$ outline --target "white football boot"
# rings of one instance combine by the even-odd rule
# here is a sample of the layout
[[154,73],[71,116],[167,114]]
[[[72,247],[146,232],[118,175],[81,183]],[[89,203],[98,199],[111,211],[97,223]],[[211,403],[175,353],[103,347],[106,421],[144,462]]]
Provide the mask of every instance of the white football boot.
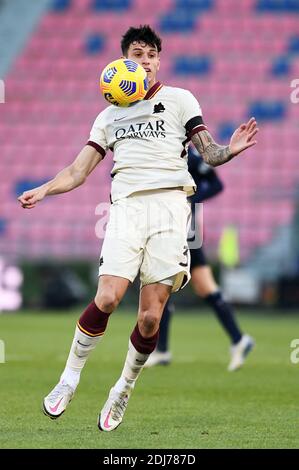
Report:
[[56,419],[61,416],[64,412],[67,406],[70,402],[74,394],[74,389],[67,384],[59,382],[54,388],[44,399],[43,404],[43,413],[52,419]]
[[144,365],[144,368],[148,368],[157,365],[168,365],[170,364],[172,359],[172,355],[170,351],[160,352],[162,351],[154,350],[149,356],[147,360]]
[[241,339],[238,343],[230,347],[231,360],[228,367],[228,371],[234,371],[239,369],[243,364],[247,355],[251,351],[255,344],[255,342],[253,338],[248,335],[243,335]]
[[108,432],[113,430],[117,428],[121,423],[127,406],[130,395],[132,391],[132,387],[128,387],[123,391],[119,393],[112,387],[110,391],[108,399],[105,404],[99,416],[98,421],[98,428],[102,431]]

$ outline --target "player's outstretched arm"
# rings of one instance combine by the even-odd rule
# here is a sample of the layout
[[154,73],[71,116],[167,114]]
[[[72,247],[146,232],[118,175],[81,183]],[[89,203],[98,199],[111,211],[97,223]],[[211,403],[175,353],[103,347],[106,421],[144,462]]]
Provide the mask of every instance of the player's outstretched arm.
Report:
[[73,163],[58,173],[53,179],[42,185],[29,191],[25,191],[18,199],[23,208],[30,209],[35,207],[37,203],[42,200],[45,196],[58,194],[70,191],[75,188],[83,184],[87,177],[93,170],[103,157],[96,149],[89,145],[85,145]]
[[255,118],[251,118],[246,124],[242,124],[239,128],[236,129],[231,138],[229,146],[223,146],[216,143],[209,132],[206,130],[202,130],[194,134],[191,138],[192,141],[198,151],[202,156],[205,162],[214,167],[225,163],[246,149],[255,145],[257,141],[253,139],[258,131],[257,125]]

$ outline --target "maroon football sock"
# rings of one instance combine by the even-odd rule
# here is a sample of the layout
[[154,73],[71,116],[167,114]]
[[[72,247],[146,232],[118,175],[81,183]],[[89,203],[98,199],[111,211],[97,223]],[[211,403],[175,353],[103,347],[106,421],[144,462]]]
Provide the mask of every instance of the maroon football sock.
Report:
[[132,333],[130,338],[133,345],[138,352],[142,354],[151,354],[155,348],[158,341],[159,335],[159,329],[153,336],[146,338],[144,338],[141,334],[138,327],[138,323],[137,323]]
[[111,313],[106,313],[100,310],[97,306],[93,300],[87,307],[79,319],[77,324],[79,328],[82,332],[87,334],[90,336],[101,336],[105,332],[110,314]]

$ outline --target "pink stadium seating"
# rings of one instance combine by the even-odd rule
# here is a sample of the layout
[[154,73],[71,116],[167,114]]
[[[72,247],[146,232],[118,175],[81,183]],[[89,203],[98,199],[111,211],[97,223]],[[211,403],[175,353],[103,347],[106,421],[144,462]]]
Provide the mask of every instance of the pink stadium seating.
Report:
[[[72,193],[49,199],[32,211],[23,211],[16,202],[15,187],[19,180],[42,181],[51,177],[71,162],[88,138],[92,123],[105,104],[98,91],[98,81],[101,70],[106,64],[120,55],[119,37],[131,24],[150,23],[154,26],[159,25],[159,18],[175,6],[173,0],[159,1],[153,9],[151,0],[135,0],[133,9],[122,13],[120,22],[119,14],[112,11],[93,12],[89,0],[71,2],[70,8],[58,14],[51,11],[44,16],[7,78],[7,101],[0,125],[1,151],[0,176],[0,196],[10,195],[7,202],[0,210],[0,216],[8,221],[6,233],[0,236],[0,250],[4,240],[7,251],[25,256],[42,257],[46,254],[61,257],[81,256],[94,259],[98,256],[102,241],[95,236],[94,228],[99,216],[95,214],[95,207],[101,202],[109,202],[112,161],[112,154],[108,155],[84,185]],[[290,38],[298,33],[298,17],[288,14],[272,15],[268,12],[260,15],[255,10],[256,0],[215,0],[215,8],[198,15],[194,31],[181,34],[165,33],[160,78],[164,83],[190,89],[200,101],[205,121],[212,133],[217,136],[218,127],[227,122],[238,125],[248,118],[248,110],[251,102],[269,99],[287,101],[287,115],[283,121],[260,123],[259,145],[245,156],[218,169],[226,188],[222,196],[205,204],[204,212],[204,238],[208,251],[215,254],[221,231],[226,224],[234,223],[239,228],[242,260],[272,238],[278,227],[291,221],[294,209],[290,193],[298,182],[298,106],[290,102],[291,80],[299,74],[299,58],[293,57],[291,74],[282,78],[270,76],[273,60],[284,55]],[[211,73],[200,76],[174,76],[173,63],[176,57],[184,54],[208,56],[212,59]],[[88,34],[99,33],[105,37],[105,47],[100,54],[88,56],[85,51],[85,42]]]

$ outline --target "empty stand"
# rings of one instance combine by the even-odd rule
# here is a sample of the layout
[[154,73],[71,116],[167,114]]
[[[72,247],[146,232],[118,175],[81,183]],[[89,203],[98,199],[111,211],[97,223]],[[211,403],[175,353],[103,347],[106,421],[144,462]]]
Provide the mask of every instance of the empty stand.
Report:
[[232,223],[239,228],[242,260],[272,238],[280,225],[289,223],[293,215],[293,198],[298,179],[298,105],[290,103],[291,82],[299,73],[299,40],[298,21],[299,3],[295,0],[166,0],[152,4],[152,0],[56,0],[43,18],[6,80],[7,103],[1,108],[0,137],[1,141],[0,192],[5,203],[0,207],[0,249],[24,256],[43,257],[49,255],[60,257],[82,256],[97,259],[101,243],[94,230],[100,216],[94,212],[98,204],[109,201],[112,155],[108,154],[85,184],[71,193],[49,198],[33,210],[24,211],[15,203],[19,192],[51,177],[71,162],[88,139],[92,123],[105,104],[99,93],[98,84],[101,71],[106,64],[120,56],[119,40],[129,26],[150,23],[160,32],[164,40],[160,78],[164,83],[189,89],[199,98],[206,124],[221,144],[227,143],[234,128],[253,114],[259,120],[260,130],[257,146],[245,155],[218,169],[226,188],[220,197],[205,204],[204,215],[204,240],[209,252],[215,252],[223,226]]

